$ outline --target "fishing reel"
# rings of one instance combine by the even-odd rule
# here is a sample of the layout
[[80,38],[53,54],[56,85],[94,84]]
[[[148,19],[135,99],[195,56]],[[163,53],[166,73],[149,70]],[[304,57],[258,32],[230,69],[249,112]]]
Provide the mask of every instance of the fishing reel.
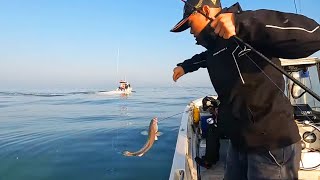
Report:
[[293,104],[294,113],[294,117],[296,121],[301,139],[301,146],[302,148],[300,166],[300,170],[320,170],[320,123],[319,112],[315,111],[307,104],[295,104],[294,106]]
[[299,122],[297,124],[299,129],[299,133],[301,137],[302,155],[301,153],[300,169],[303,170],[320,170],[320,124],[316,124],[306,120],[307,121]]

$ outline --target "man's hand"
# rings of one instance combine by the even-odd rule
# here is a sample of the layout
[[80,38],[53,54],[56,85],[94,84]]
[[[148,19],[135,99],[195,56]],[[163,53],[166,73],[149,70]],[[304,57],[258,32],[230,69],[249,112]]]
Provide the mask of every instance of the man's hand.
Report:
[[215,19],[214,20],[211,25],[215,30],[215,33],[221,37],[225,38],[223,39],[228,39],[233,36],[236,35],[235,24],[235,18],[233,13],[222,13]]
[[176,67],[173,69],[173,79],[176,83],[177,79],[178,79],[185,74],[184,69],[180,66]]

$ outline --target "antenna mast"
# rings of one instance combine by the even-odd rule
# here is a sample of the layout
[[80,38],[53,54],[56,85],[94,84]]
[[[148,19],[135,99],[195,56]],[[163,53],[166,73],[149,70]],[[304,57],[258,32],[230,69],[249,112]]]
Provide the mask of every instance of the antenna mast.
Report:
[[118,47],[117,58],[117,74],[118,76],[119,68],[119,61],[120,51]]

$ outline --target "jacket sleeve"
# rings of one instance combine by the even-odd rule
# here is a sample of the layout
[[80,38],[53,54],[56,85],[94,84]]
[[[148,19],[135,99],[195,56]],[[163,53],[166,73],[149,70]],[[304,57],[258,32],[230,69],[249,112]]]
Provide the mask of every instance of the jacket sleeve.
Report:
[[206,59],[208,51],[205,51],[199,54],[194,55],[191,59],[188,59],[181,63],[178,63],[177,66],[181,66],[184,70],[186,74],[187,73],[195,71],[199,69],[200,68],[206,68],[207,66]]
[[301,58],[309,56],[320,50],[320,28],[318,23],[312,19],[301,15],[270,10],[259,10],[255,11],[244,11],[236,13],[235,16],[237,36],[258,49],[263,53],[275,57],[292,59],[290,58]]

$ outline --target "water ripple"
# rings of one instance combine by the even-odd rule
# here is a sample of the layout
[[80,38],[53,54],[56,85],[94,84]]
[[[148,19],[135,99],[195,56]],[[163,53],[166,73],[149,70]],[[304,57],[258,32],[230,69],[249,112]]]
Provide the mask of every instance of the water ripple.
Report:
[[192,100],[201,96],[190,90],[182,92],[176,88],[141,88],[130,96],[125,97],[117,96],[97,96],[94,91],[50,92],[0,92],[0,159],[0,179],[16,180],[21,179],[45,179],[49,180],[64,179],[75,179],[79,180],[96,179],[168,179],[181,115],[175,116],[159,122],[159,130],[163,133],[148,152],[142,157],[126,157],[121,154],[123,150],[136,150],[142,147],[148,137],[141,134],[141,132],[147,130],[150,121],[154,116],[163,119],[183,111],[186,104]]

